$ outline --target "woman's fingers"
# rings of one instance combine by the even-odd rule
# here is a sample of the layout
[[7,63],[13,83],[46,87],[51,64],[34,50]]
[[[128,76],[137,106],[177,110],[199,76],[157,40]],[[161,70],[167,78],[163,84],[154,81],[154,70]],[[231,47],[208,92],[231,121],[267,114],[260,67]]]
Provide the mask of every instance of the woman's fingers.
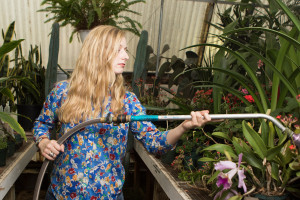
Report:
[[209,116],[209,112],[204,112],[200,113],[202,114],[204,121],[207,121],[205,122],[210,121],[211,121],[211,117]]
[[59,155],[60,151],[64,152],[64,145],[59,145],[56,140],[48,140],[44,147],[42,151],[42,155],[46,158],[50,160],[53,160]]
[[201,126],[212,119],[211,118],[209,115],[209,111],[193,111],[191,112],[192,120],[191,120],[193,125],[196,126]]

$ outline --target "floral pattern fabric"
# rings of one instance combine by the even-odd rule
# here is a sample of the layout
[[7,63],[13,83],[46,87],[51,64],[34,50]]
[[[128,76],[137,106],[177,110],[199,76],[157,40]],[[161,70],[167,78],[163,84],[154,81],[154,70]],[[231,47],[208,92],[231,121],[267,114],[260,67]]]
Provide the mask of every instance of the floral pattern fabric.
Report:
[[[131,123],[112,124],[102,123],[90,125],[81,129],[71,137],[64,143],[65,148],[55,160],[51,177],[51,186],[53,193],[57,199],[92,199],[116,199],[117,195],[121,192],[125,179],[125,171],[122,162],[126,152],[128,133],[129,129],[132,132],[135,138],[142,142],[146,149],[151,153],[156,153],[160,154],[170,150],[173,146],[167,143],[166,137],[168,132],[161,132],[150,122],[129,122]],[[60,107],[67,97],[68,89],[68,81],[62,81],[56,85],[47,97],[40,115],[35,122],[33,130],[34,136],[34,140],[38,141],[41,136],[46,136],[50,139],[50,131],[58,121],[57,112]],[[124,114],[131,115],[142,115],[146,114],[145,108],[140,103],[136,96],[130,92],[126,92],[124,100],[125,110]],[[67,124],[61,124],[61,126],[58,136],[59,137],[78,124],[65,123]],[[104,117],[111,113],[109,109],[111,100],[109,98],[109,102],[104,112]]]

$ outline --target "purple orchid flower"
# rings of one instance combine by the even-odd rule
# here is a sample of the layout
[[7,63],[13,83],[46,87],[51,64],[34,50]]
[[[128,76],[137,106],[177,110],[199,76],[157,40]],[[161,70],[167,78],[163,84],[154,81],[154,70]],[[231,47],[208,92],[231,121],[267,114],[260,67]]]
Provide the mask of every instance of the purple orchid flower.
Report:
[[[229,161],[221,161],[215,164],[215,165],[214,169],[217,170],[221,171],[218,176],[217,182],[216,184],[219,188],[222,184],[223,188],[215,197],[216,198],[220,196],[221,196],[224,191],[229,189],[232,185],[232,178],[236,175],[234,174],[238,174],[239,183],[238,184],[238,188],[243,188],[244,192],[247,192],[247,189],[244,180],[246,177],[244,174],[244,169],[240,169],[240,166],[242,159],[243,154],[241,153],[239,156],[238,167],[235,162]],[[231,169],[229,172],[225,173],[221,172],[226,169]]]

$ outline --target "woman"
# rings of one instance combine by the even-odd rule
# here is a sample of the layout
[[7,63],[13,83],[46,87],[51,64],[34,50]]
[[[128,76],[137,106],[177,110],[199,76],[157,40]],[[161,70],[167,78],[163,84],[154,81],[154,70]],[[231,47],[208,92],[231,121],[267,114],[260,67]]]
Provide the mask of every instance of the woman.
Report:
[[173,148],[180,137],[186,130],[200,126],[210,120],[208,111],[192,112],[192,119],[184,122],[170,131],[161,132],[150,122],[137,122],[123,123],[116,125],[103,123],[95,124],[83,128],[66,141],[64,145],[60,145],[54,140],[50,140],[50,131],[57,122],[61,123],[60,136],[78,124],[84,121],[112,114],[116,116],[120,114],[135,115],[142,115],[146,114],[145,110],[133,93],[125,91],[122,75],[126,62],[129,58],[127,52],[127,45],[124,32],[115,27],[109,26],[100,26],[93,29],[85,40],[70,80],[59,82],[47,97],[40,115],[36,120],[33,131],[35,140],[43,156],[47,159],[54,161],[54,166],[51,176],[51,182],[47,194],[47,199],[123,199],[122,189],[125,179],[125,172],[121,162],[125,155],[128,131],[131,130],[136,139],[142,142],[147,150],[152,153],[163,153]]

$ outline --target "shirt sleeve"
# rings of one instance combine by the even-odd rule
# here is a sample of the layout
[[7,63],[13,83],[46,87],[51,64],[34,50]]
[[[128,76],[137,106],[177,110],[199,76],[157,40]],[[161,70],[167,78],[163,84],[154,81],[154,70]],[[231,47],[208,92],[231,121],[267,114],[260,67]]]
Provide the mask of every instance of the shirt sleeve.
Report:
[[[174,146],[168,143],[167,140],[167,135],[169,131],[159,131],[152,122],[144,121],[133,121],[135,122],[130,122],[130,130],[133,134],[136,139],[142,142],[144,146],[150,153],[157,154],[163,154],[172,149]],[[146,110],[141,104],[137,98],[135,94],[131,93],[131,94],[128,98],[129,104],[130,102],[131,111],[131,115],[146,115]]]
[[50,133],[51,131],[54,127],[58,117],[57,116],[57,112],[61,105],[61,101],[65,87],[65,86],[64,82],[60,82],[54,87],[47,97],[43,105],[43,107],[39,116],[34,123],[33,132],[33,138],[36,143],[38,143],[41,139],[46,137],[50,139]]

